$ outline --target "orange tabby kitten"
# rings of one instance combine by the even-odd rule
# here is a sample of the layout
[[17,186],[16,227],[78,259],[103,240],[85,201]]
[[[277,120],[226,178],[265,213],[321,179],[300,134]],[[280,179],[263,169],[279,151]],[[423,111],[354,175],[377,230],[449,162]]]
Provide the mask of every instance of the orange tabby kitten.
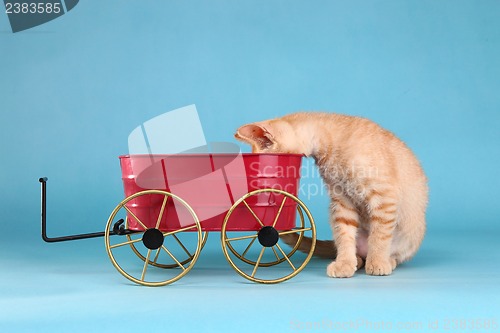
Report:
[[[417,251],[423,239],[425,231],[425,214],[428,198],[427,179],[417,159],[407,146],[390,132],[369,120],[357,117],[325,113],[304,113],[292,114],[276,119],[245,125],[239,128],[234,137],[250,144],[253,152],[297,153],[314,158],[330,194],[331,200],[330,213],[334,242],[323,241],[317,243],[317,255],[336,258],[327,268],[327,274],[331,277],[350,277],[364,264],[367,273],[373,275],[390,275],[398,264],[410,259]],[[283,240],[293,244],[298,236],[294,235]],[[310,240],[301,245],[303,251],[310,244]]]

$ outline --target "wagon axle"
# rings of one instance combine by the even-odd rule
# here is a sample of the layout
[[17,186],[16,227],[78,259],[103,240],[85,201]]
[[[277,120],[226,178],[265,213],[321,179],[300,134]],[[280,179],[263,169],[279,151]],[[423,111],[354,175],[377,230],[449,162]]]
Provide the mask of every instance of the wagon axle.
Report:
[[278,243],[279,239],[279,234],[277,230],[274,227],[270,226],[263,226],[258,233],[258,240],[261,245],[265,247],[272,247]]
[[147,230],[144,234],[142,238],[142,241],[145,247],[151,250],[156,250],[160,248],[163,245],[164,239],[163,233],[159,230],[155,228],[152,228]]

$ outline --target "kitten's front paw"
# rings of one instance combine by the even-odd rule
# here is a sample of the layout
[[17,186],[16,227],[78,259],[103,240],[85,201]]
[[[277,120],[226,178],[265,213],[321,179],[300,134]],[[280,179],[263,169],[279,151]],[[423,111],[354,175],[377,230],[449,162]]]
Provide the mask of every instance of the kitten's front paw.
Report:
[[335,261],[331,263],[330,263],[327,268],[327,275],[330,277],[343,278],[352,277],[354,274],[357,268],[357,263],[356,261],[352,262],[348,261]]
[[376,276],[390,275],[395,267],[394,263],[390,258],[386,259],[376,258],[367,258],[365,266],[366,273],[370,275],[378,275]]

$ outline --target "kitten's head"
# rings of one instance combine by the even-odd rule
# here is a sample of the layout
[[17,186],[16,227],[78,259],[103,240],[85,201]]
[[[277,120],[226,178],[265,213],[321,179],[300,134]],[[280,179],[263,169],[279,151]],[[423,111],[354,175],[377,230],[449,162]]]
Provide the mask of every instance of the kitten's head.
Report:
[[297,153],[301,154],[305,153],[300,148],[299,142],[294,129],[288,122],[281,119],[276,119],[249,124],[240,127],[235,134],[235,138],[252,146],[252,153]]

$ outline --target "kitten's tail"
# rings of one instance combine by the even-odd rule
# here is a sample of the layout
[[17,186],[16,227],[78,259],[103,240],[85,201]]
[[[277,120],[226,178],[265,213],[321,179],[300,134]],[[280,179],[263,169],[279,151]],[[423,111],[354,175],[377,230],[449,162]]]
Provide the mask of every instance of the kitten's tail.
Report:
[[[328,259],[335,259],[337,254],[337,250],[335,245],[332,240],[327,241],[321,240],[317,240],[313,255],[317,257]],[[293,233],[291,234],[285,234],[280,237],[286,244],[292,247],[292,248],[296,246],[299,236],[297,233]],[[309,253],[312,245],[312,239],[308,237],[303,237],[299,245],[298,250],[302,252]]]
[[[337,250],[334,241],[317,240],[315,248],[313,254],[314,256],[326,259],[335,259],[337,255]],[[300,235],[296,234],[286,234],[279,237],[288,245],[292,247],[292,248],[296,246],[299,236]],[[303,237],[301,242],[299,245],[298,250],[305,253],[309,253],[312,245],[312,239],[308,237]],[[363,267],[365,262],[363,258],[356,254],[357,262],[357,270]]]

